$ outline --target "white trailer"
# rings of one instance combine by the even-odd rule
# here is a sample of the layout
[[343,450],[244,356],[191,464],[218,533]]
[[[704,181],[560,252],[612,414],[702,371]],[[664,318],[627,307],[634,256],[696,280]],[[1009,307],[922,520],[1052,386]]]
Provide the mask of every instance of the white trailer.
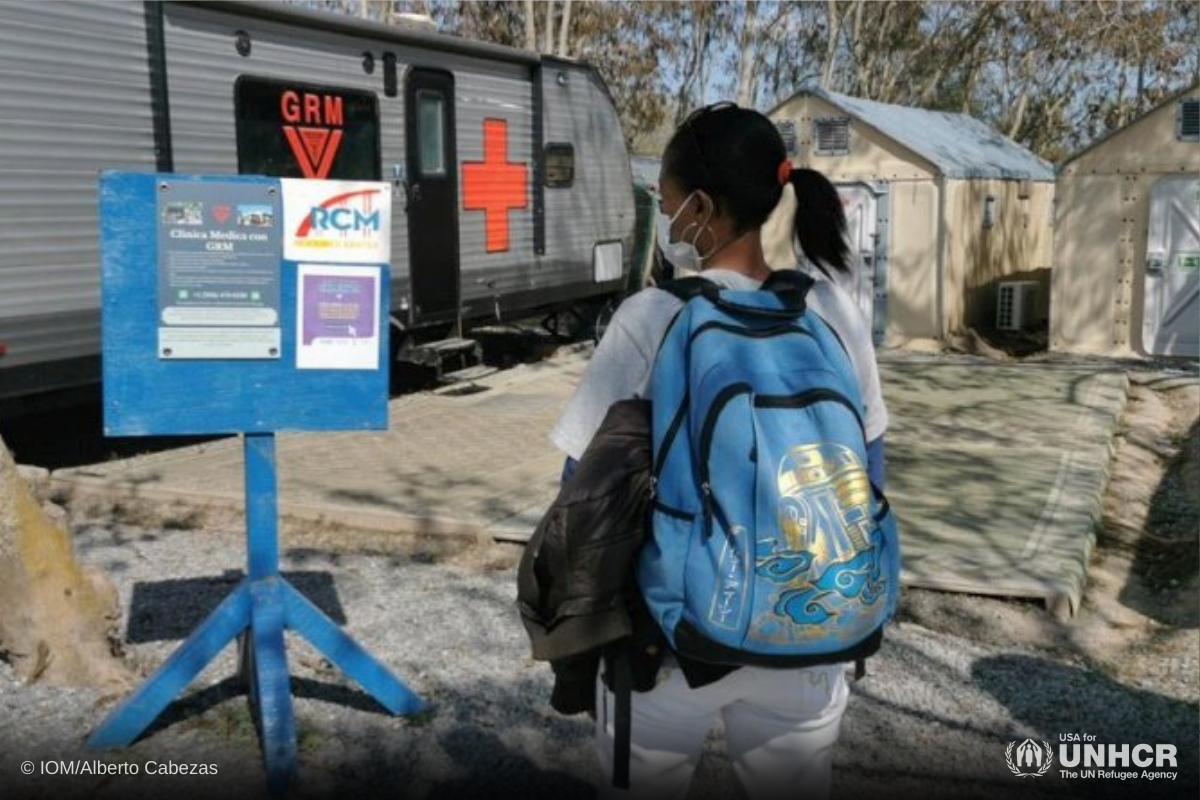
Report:
[[391,181],[393,188],[392,297],[394,340],[414,331],[447,331],[465,321],[512,318],[614,295],[622,291],[634,250],[635,212],[627,152],[615,108],[598,72],[584,63],[270,3],[0,2],[0,399],[95,382],[99,375],[99,271],[96,185],[102,169]]

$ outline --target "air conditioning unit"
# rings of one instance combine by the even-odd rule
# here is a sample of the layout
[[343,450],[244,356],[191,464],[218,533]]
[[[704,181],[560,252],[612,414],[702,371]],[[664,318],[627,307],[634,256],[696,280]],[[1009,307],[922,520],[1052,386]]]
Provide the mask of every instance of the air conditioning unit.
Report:
[[1015,331],[1024,329],[1034,324],[1035,307],[1038,285],[1037,281],[1016,281],[999,283],[996,322],[997,329]]

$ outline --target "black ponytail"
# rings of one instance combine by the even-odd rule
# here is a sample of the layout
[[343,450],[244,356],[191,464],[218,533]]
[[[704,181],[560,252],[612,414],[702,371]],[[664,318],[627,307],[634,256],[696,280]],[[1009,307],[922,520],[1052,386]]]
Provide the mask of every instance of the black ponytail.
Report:
[[841,200],[832,184],[818,171],[806,168],[799,168],[792,171],[790,179],[796,198],[796,209],[794,219],[794,230],[802,255],[829,277],[830,271],[846,273],[851,272],[850,256],[846,242],[846,221]]

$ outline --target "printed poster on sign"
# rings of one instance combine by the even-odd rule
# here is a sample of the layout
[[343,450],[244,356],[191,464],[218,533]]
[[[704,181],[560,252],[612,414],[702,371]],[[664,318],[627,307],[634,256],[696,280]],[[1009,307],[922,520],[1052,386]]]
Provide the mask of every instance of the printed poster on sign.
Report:
[[273,186],[218,181],[180,182],[163,180],[157,194],[158,259],[158,358],[165,360],[196,359],[278,359],[281,353],[278,197]]
[[322,181],[283,179],[284,245],[284,259],[303,262],[377,264],[390,262],[391,187],[387,184],[374,182]]
[[298,269],[298,304],[297,369],[366,369],[375,370],[379,368],[380,322],[378,312],[380,301],[380,267],[332,267],[302,263]]

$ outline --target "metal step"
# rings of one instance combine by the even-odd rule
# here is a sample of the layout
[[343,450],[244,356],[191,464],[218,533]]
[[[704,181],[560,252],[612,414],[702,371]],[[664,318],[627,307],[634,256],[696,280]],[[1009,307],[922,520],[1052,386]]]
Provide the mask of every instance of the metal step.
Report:
[[422,343],[408,343],[398,351],[397,360],[433,368],[440,372],[441,366],[446,359],[458,356],[467,356],[476,363],[482,361],[482,347],[477,340],[463,338],[450,338],[446,339]]
[[449,353],[478,348],[479,344],[476,340],[465,338],[448,338],[442,340],[426,343],[420,346],[443,353]]
[[496,373],[500,370],[492,366],[480,364],[478,365],[441,374],[440,381],[446,384],[460,384],[475,381]]

